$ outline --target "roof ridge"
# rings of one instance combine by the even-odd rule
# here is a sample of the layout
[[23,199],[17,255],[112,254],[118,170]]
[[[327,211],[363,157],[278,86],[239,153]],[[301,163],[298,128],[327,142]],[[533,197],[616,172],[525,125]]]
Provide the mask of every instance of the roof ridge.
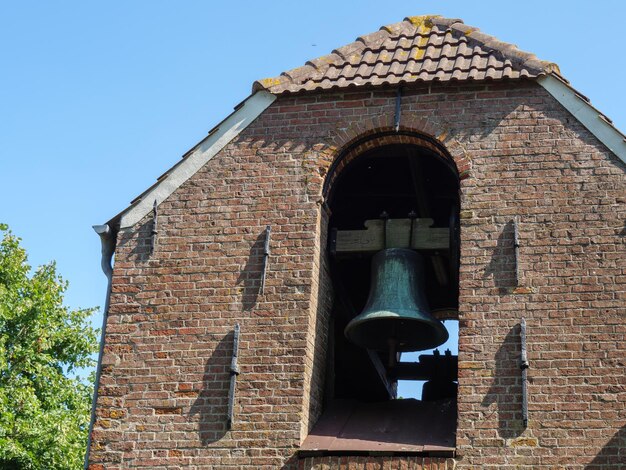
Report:
[[550,66],[555,67],[558,72],[558,65],[551,62],[539,60],[535,54],[521,50],[517,45],[505,42],[500,40],[494,36],[484,33],[479,28],[466,25],[461,22],[461,25],[454,24],[449,27],[461,32],[461,33],[493,51],[501,53],[506,58],[513,59],[519,63],[528,67],[533,68],[539,71],[546,73],[546,67]]
[[[331,53],[308,61],[302,66],[289,70],[274,78],[263,79],[253,83],[253,91],[266,90],[273,94],[291,93],[357,86],[415,82],[421,81],[477,80],[515,78],[533,78],[552,73],[561,74],[556,63],[539,60],[534,54],[520,50],[516,45],[504,42],[483,32],[478,28],[467,25],[459,18],[445,18],[439,15],[407,16],[400,22],[382,26],[378,31],[357,37],[355,41],[333,50]],[[417,61],[419,73],[413,73]],[[456,65],[447,67],[449,61]],[[477,57],[484,60],[473,60]]]
[[[592,105],[588,99],[574,89],[561,74],[556,64],[539,60],[536,56],[465,25],[460,19],[449,19],[431,15],[419,17],[409,17],[401,22],[381,27],[396,43],[396,50],[386,52],[393,56],[388,64],[379,61],[373,64],[361,62],[349,77],[343,74],[343,58],[335,51],[307,62],[301,67],[285,72],[277,77],[255,82],[253,94],[235,108],[234,112],[211,130],[208,136],[187,152],[179,162],[158,179],[156,183],[131,202],[130,206],[107,223],[114,232],[131,228],[153,210],[153,202],[161,203],[252,123],[283,93],[342,88],[349,86],[395,86],[402,83],[441,80],[471,80],[532,78],[621,160],[626,163],[626,136],[616,129],[609,119]],[[397,50],[398,39],[403,37],[411,38],[411,47],[404,67],[391,67],[402,62],[392,59]],[[457,44],[444,40],[454,30],[458,37]],[[375,38],[366,35],[361,37],[363,44]],[[448,72],[441,67],[452,61]],[[428,41],[419,47],[424,36]],[[430,27],[431,34],[422,35]],[[449,46],[443,55],[443,45]],[[325,74],[332,67],[332,75]],[[520,69],[512,70],[514,63]],[[442,31],[444,38],[438,43]],[[435,28],[443,28],[434,34]],[[321,83],[316,87],[315,80]]]

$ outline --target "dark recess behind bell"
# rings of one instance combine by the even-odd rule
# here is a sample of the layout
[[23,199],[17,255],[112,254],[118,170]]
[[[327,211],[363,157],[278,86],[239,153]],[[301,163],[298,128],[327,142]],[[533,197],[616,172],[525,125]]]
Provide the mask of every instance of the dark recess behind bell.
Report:
[[[363,229],[365,220],[378,218],[383,211],[387,212],[390,218],[407,218],[411,211],[418,212],[418,196],[409,158],[419,159],[420,180],[423,186],[420,191],[424,197],[422,203],[427,209],[428,217],[434,220],[434,227],[448,227],[451,211],[458,207],[459,193],[458,177],[439,158],[428,151],[417,147],[400,145],[391,145],[374,149],[358,158],[345,169],[335,183],[330,206],[332,212],[330,227],[342,230],[354,230]],[[340,278],[355,310],[361,312],[367,300],[370,282],[371,254],[335,261],[334,271]],[[456,285],[442,286],[437,282],[432,263],[425,262],[425,289],[430,309],[457,309],[458,297]],[[439,252],[448,273],[448,279],[456,279],[449,271],[449,252]]]
[[[415,212],[418,218],[433,218],[435,227],[450,227],[450,213],[459,209],[459,189],[458,176],[440,158],[429,151],[415,146],[401,145],[392,145],[377,148],[362,155],[344,169],[333,184],[329,205],[331,209],[330,229],[357,230],[364,229],[364,220],[377,219],[384,210],[392,219],[407,218],[410,212]],[[331,269],[336,296],[340,295],[346,299],[335,299],[334,318],[334,338],[335,358],[333,372],[333,395],[326,398],[346,398],[367,401],[377,401],[389,399],[388,392],[364,349],[353,344],[345,338],[344,329],[349,321],[363,311],[370,290],[371,262],[373,253],[345,257],[331,257]],[[441,251],[439,255],[449,280],[448,285],[440,285],[435,274],[433,264],[428,258],[435,253],[424,251],[424,290],[430,309],[458,309],[458,290],[457,277],[450,271],[449,252]],[[381,362],[387,362],[386,353],[378,352]],[[386,386],[395,387],[391,379]]]

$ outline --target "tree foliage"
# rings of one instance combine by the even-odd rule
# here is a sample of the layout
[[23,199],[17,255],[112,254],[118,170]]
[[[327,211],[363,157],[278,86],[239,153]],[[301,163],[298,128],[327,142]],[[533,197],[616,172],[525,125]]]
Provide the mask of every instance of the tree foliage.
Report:
[[63,296],[68,284],[56,273],[55,263],[40,266],[32,275],[25,250],[20,247],[20,239],[14,236],[5,225],[0,225],[0,348],[0,468],[13,469],[80,469],[85,450],[90,411],[92,384],[73,375],[75,371],[93,365],[92,355],[97,349],[97,331],[90,326],[88,319],[94,309],[71,310],[63,305]]

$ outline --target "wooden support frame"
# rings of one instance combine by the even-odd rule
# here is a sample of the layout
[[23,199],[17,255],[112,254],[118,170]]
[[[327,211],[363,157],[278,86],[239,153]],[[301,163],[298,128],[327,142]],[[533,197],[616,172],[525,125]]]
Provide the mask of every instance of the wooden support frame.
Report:
[[419,355],[419,362],[399,362],[392,368],[388,372],[389,377],[395,380],[431,380],[436,379],[454,381],[458,381],[458,356],[450,354],[448,350],[445,355],[435,354],[427,354]]
[[385,221],[381,219],[365,220],[365,230],[337,230],[331,237],[331,253],[338,255],[347,255],[361,253],[374,253],[386,248],[410,248],[418,250],[449,250],[449,228],[433,228],[433,219],[428,218],[408,219],[387,219],[385,235]]

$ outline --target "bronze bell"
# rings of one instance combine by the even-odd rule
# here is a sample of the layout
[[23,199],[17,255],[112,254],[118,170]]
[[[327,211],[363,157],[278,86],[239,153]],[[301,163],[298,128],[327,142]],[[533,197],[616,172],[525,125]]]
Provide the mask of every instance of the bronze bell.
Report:
[[417,351],[434,348],[444,343],[448,338],[448,333],[442,323],[431,315],[424,293],[424,272],[422,255],[412,250],[401,248],[389,248],[379,252],[372,258],[371,285],[368,300],[362,313],[350,321],[344,332],[347,338],[354,343],[365,348],[383,351],[391,348],[398,352]]

